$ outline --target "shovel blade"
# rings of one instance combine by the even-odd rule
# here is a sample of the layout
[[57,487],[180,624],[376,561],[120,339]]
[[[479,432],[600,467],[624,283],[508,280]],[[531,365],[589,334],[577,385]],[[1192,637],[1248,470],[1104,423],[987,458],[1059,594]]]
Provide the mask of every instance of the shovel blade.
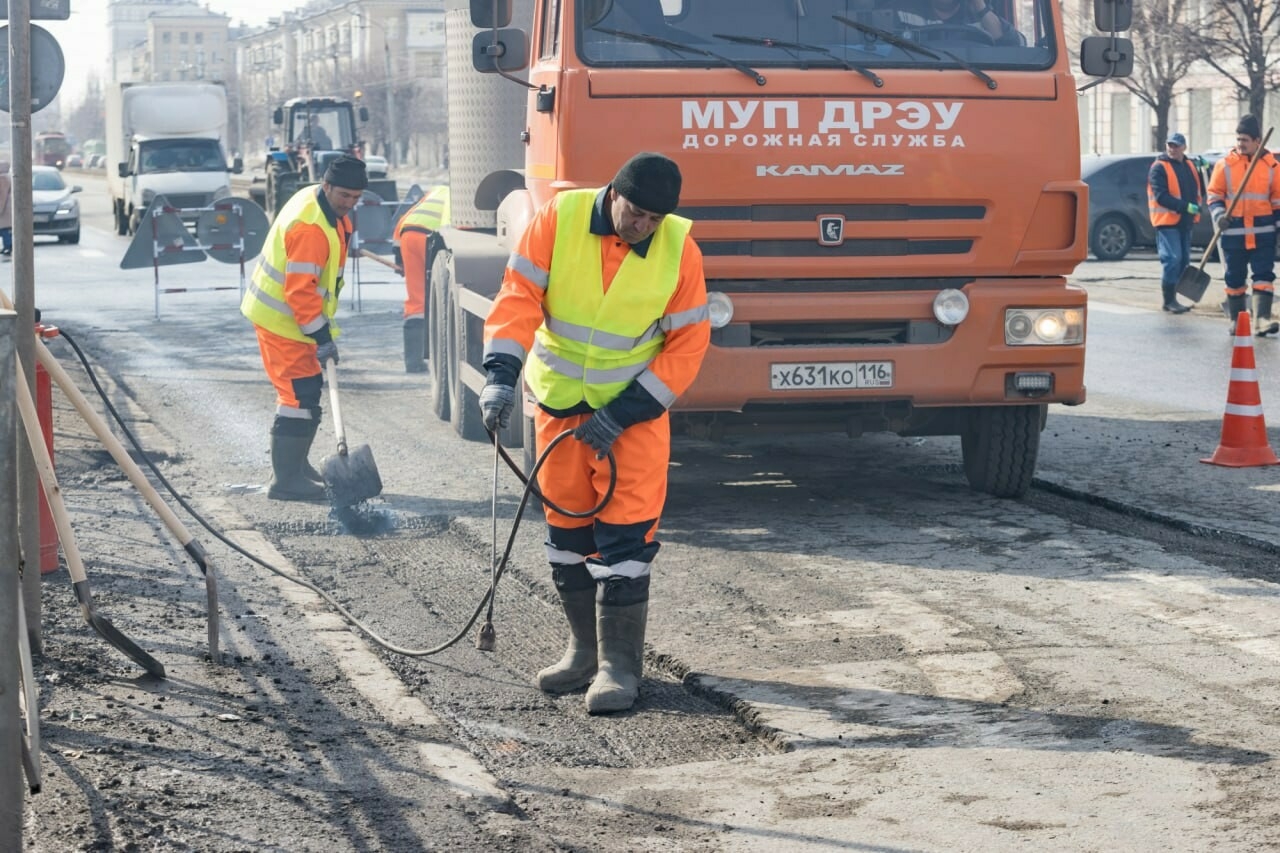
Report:
[[348,451],[347,455],[335,454],[324,459],[322,475],[326,486],[329,490],[332,504],[336,507],[347,507],[379,495],[382,490],[382,482],[369,445],[360,445]]
[[1211,281],[1209,274],[1200,268],[1188,267],[1181,275],[1176,285],[1176,293],[1187,298],[1197,304],[1203,297],[1205,292]]

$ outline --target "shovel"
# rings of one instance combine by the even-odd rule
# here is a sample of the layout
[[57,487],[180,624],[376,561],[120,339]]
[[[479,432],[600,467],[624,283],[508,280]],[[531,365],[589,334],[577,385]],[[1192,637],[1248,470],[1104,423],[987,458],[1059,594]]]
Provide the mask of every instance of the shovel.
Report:
[[1189,299],[1196,304],[1202,299],[1211,279],[1204,269],[1208,259],[1218,242],[1222,232],[1222,228],[1230,218],[1271,135],[1273,129],[1269,128],[1251,159],[1240,186],[1231,199],[1224,216],[1217,224],[1210,241],[1197,267],[1193,268],[1189,267],[1182,272],[1175,289],[1176,293]]
[[150,674],[158,678],[165,678],[165,670],[163,665],[126,636],[107,619],[98,614],[94,605],[83,563],[74,534],[38,420],[37,410],[24,375],[18,366],[16,388],[20,414],[35,461],[37,470],[62,546],[73,585],[73,590],[86,622],[102,637],[137,663]]
[[348,507],[381,494],[382,482],[370,449],[367,445],[361,445],[349,451],[342,419],[335,362],[330,361],[326,363],[325,376],[328,384],[337,440],[337,454],[324,458],[322,475],[334,508]]

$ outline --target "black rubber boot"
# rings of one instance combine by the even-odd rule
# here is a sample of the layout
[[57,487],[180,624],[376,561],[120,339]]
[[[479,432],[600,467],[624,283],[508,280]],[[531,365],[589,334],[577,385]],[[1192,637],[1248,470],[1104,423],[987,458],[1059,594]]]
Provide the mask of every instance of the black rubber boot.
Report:
[[419,373],[426,372],[427,368],[425,361],[426,333],[425,318],[419,317],[411,317],[404,320],[403,328],[404,363],[406,373]]
[[312,466],[308,458],[320,425],[318,412],[316,417],[311,423],[308,434],[307,452],[303,456],[301,473],[305,478],[323,486],[323,477],[321,473]]
[[568,647],[560,661],[540,671],[537,675],[536,683],[540,690],[550,693],[561,693],[576,690],[590,683],[597,670],[596,597],[596,583],[584,565],[553,564],[553,578],[570,630]]
[[1230,321],[1230,331],[1234,336],[1238,315],[1241,313],[1247,311],[1247,299],[1245,295],[1229,295],[1223,305],[1224,312]]
[[306,478],[302,471],[313,436],[303,435],[282,435],[273,430],[271,437],[271,458],[273,475],[267,490],[267,497],[274,500],[309,501],[322,501],[326,499],[324,485]]
[[611,577],[599,585],[596,604],[598,654],[599,670],[587,692],[585,701],[587,712],[594,715],[630,709],[636,701],[643,665],[644,639],[647,620],[649,576],[637,579]]
[[1167,312],[1175,314],[1181,314],[1189,312],[1190,308],[1179,303],[1176,296],[1176,283],[1171,284],[1162,282],[1163,302],[1162,309]]

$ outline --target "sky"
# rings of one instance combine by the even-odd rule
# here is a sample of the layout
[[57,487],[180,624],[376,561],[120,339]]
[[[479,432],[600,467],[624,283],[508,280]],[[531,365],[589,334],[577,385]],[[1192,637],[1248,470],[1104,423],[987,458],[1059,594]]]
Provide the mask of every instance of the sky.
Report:
[[[58,42],[64,56],[66,68],[60,98],[64,110],[72,108],[83,100],[86,84],[91,74],[96,73],[100,80],[107,80],[108,50],[106,0],[71,0],[71,15],[69,21],[40,21],[35,23],[50,32]],[[228,15],[232,26],[264,24],[268,18],[305,5],[305,0],[201,0],[201,4],[212,11]]]

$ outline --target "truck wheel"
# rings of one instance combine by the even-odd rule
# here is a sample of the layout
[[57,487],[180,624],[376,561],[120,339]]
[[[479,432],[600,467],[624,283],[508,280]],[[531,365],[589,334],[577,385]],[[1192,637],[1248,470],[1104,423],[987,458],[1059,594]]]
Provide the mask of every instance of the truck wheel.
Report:
[[979,408],[972,413],[969,425],[961,437],[964,472],[972,489],[1003,498],[1016,498],[1024,496],[1032,481],[1038,453],[1039,439],[1046,407],[1042,405],[1021,405],[1017,406],[995,406]]
[[[469,387],[462,378],[463,364],[479,364],[482,344],[470,330],[471,315],[459,306],[454,306],[453,316],[455,333],[451,355],[450,368],[454,391],[452,401],[451,419],[456,433],[466,441],[489,442],[488,434],[482,423],[478,394]],[[473,363],[472,356],[474,349],[476,357]]]
[[119,236],[127,236],[129,233],[129,225],[128,220],[125,214],[123,204],[113,204],[113,211],[116,231]]
[[140,226],[141,218],[141,213],[136,209],[134,209],[129,216],[127,230],[129,235],[132,235],[136,234]]
[[432,389],[432,410],[441,421],[449,421],[451,411],[452,381],[448,370],[452,319],[448,293],[451,282],[451,252],[441,251],[434,257],[429,275],[429,296],[427,334],[427,360]]

